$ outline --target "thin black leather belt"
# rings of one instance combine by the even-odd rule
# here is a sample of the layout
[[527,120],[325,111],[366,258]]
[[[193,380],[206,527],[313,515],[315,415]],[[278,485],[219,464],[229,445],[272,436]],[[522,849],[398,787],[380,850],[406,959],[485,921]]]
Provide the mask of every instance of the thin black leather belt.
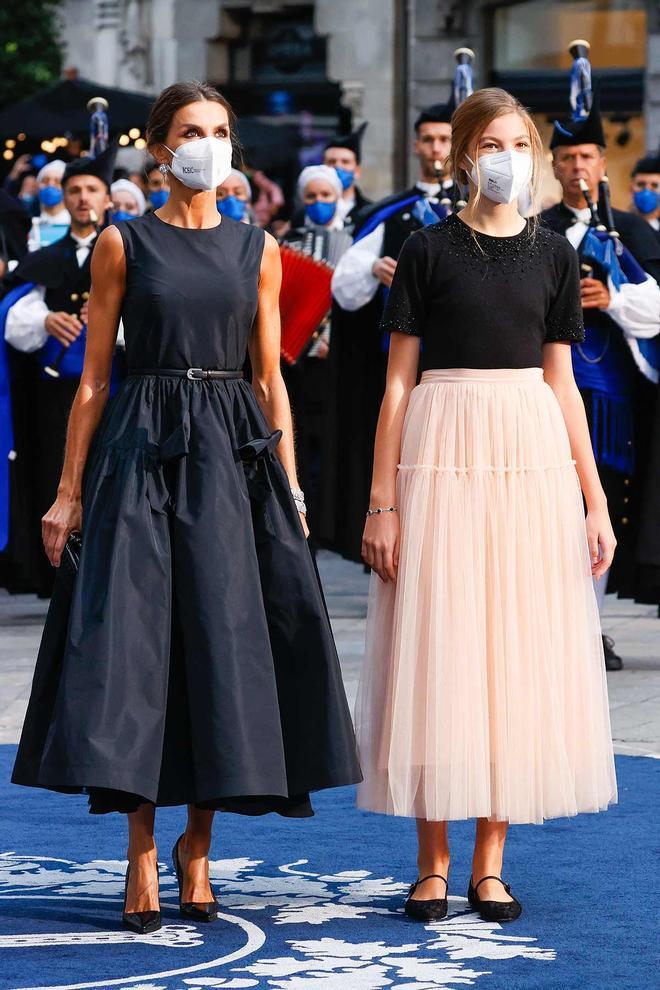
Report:
[[243,370],[218,370],[197,368],[179,369],[158,368],[132,368],[128,370],[128,377],[143,376],[186,377],[192,380],[227,379],[241,379],[245,376]]

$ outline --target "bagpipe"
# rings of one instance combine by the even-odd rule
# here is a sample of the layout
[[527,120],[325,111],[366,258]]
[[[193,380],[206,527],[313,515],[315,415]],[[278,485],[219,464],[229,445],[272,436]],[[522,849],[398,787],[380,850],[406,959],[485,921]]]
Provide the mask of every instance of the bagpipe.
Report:
[[[452,86],[451,102],[455,109],[474,92],[473,71],[474,51],[466,47],[459,47],[453,52],[456,64]],[[420,217],[425,225],[445,219],[454,212],[463,208],[467,201],[465,188],[456,184],[460,196],[454,200],[446,194],[442,196],[437,204],[428,204],[429,217]],[[444,175],[444,163],[435,160],[434,165],[437,182],[442,186]],[[435,214],[432,219],[430,213]]]
[[[77,379],[81,377],[83,369],[87,334],[87,321],[82,321],[82,330],[78,337],[67,347],[51,336],[39,353],[38,359],[41,366],[43,377]],[[108,101],[102,97],[92,97],[87,104],[87,108],[90,112],[90,157],[95,158],[107,149],[109,140]],[[82,310],[89,297],[88,291],[80,294],[73,293],[70,300],[79,303],[77,315],[80,319]],[[94,212],[90,210],[90,218],[98,234],[101,229],[99,219]]]
[[[604,176],[598,184],[598,205],[594,202],[587,184],[583,178],[578,182],[590,215],[589,226],[578,250],[583,261],[596,263],[604,274],[611,292],[620,292],[623,285],[645,283],[650,277],[629,250],[622,242],[614,221],[608,176]],[[569,44],[569,52],[573,58],[570,76],[570,101],[573,121],[585,121],[593,107],[594,95],[589,57],[590,44],[582,39],[577,39]],[[635,338],[633,355],[638,366],[646,377],[657,384],[660,365],[660,335],[650,338]],[[593,364],[594,357],[585,357],[583,352],[584,359]],[[638,351],[641,356],[641,362],[634,352]]]
[[[473,65],[475,54],[473,50],[467,47],[460,47],[453,52],[457,64],[454,74],[452,95],[455,108],[459,107],[474,91],[474,74]],[[455,211],[459,211],[467,205],[467,187],[457,183],[460,193],[454,205]],[[454,209],[448,209],[447,215],[454,211]]]
[[[586,337],[584,343],[575,345],[572,356],[575,379],[580,389],[590,393],[590,432],[596,463],[627,475],[634,473],[636,460],[634,415],[635,365],[649,380],[657,382],[657,370],[660,365],[660,337],[642,339],[627,334],[607,312],[599,309],[585,309],[584,314]],[[589,225],[578,247],[582,277],[593,277],[596,265],[597,276],[606,282],[611,295],[624,291],[626,285],[640,285],[650,278],[628,248],[622,242],[614,220],[608,179],[605,175],[598,184],[598,203],[594,202],[588,183],[581,178],[579,185],[590,216]],[[570,98],[573,122],[582,122],[592,115],[600,116],[592,87],[588,42],[576,39],[568,48],[573,60],[570,78]],[[580,128],[566,130],[556,121],[555,128],[579,142]],[[626,351],[632,356],[634,363],[626,359]]]
[[[444,193],[437,203],[430,203],[420,191],[403,198],[391,197],[380,207],[373,210],[355,235],[355,242],[362,240],[395,213],[409,208],[424,227],[445,219],[451,214],[463,208],[467,201],[467,187],[461,186],[454,179],[454,188],[459,194],[458,198],[454,199]],[[474,91],[473,72],[474,51],[466,47],[460,47],[453,52],[456,63],[449,103],[455,110]],[[441,187],[444,177],[444,163],[436,159],[434,166],[436,180]]]

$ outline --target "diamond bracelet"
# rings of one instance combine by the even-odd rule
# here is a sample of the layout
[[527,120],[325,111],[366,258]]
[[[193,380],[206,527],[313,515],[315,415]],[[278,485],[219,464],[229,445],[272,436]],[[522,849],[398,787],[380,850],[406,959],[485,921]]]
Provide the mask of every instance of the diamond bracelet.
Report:
[[379,507],[367,510],[366,516],[370,516],[374,514],[380,514],[386,512],[395,512],[398,510],[394,505],[389,507]]
[[306,506],[304,498],[304,492],[299,488],[291,488],[291,493],[298,512],[306,516]]

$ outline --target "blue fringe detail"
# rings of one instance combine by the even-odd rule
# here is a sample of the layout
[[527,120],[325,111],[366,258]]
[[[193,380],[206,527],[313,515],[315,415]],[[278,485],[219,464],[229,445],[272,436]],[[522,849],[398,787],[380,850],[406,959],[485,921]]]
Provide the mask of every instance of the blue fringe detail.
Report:
[[591,436],[594,453],[597,464],[606,466],[620,473],[631,475],[635,468],[635,451],[633,439],[633,425],[632,404],[627,396],[615,396],[592,391],[592,423]]
[[13,450],[13,425],[11,403],[11,387],[9,363],[5,335],[6,318],[10,307],[34,288],[34,283],[26,283],[10,291],[0,303],[0,551],[5,549],[9,538],[9,491],[10,455]]

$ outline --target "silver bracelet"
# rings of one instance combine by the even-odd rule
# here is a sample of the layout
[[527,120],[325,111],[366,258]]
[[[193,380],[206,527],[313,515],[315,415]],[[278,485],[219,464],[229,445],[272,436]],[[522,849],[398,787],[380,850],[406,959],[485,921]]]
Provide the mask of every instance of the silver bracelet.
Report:
[[389,507],[380,507],[367,509],[366,516],[370,516],[374,514],[380,514],[386,512],[395,512],[398,510],[394,505]]
[[305,516],[307,511],[305,502],[304,493],[301,488],[295,488],[291,487],[291,492],[297,511]]

